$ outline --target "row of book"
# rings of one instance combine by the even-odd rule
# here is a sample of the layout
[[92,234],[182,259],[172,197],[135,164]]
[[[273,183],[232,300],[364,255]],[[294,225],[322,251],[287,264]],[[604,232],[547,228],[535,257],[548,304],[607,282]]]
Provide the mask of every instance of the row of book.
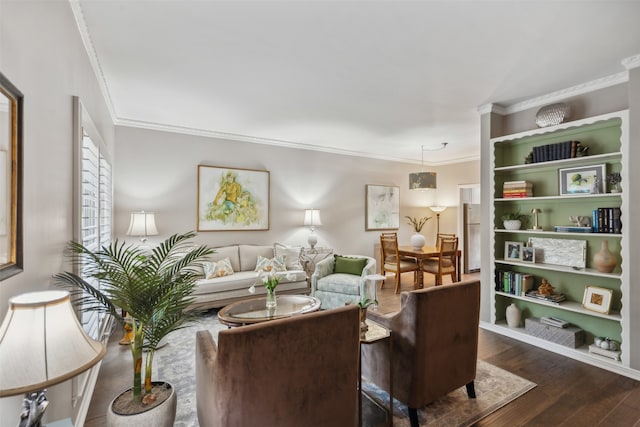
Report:
[[508,293],[514,295],[523,296],[534,287],[534,279],[533,275],[511,271],[497,270],[495,272],[495,289],[496,291]]
[[553,303],[558,304],[566,299],[565,295],[560,293],[546,294],[539,293],[534,287],[534,276],[530,274],[516,272],[512,271],[496,270],[495,273],[495,290],[498,292],[502,292],[518,296],[531,298]]
[[550,161],[568,159],[576,157],[580,143],[579,141],[566,141],[562,142],[533,147],[533,163],[545,162]]
[[592,215],[592,224],[593,232],[602,233],[607,233],[620,234],[622,230],[621,213],[621,209],[616,207],[604,207],[594,209]]
[[514,198],[533,197],[533,183],[526,181],[508,181],[503,183],[503,198]]

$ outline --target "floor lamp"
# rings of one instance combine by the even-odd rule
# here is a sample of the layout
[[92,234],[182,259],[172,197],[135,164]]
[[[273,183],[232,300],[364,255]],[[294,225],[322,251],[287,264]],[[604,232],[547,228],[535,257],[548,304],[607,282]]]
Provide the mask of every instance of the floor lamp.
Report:
[[436,239],[439,232],[439,220],[441,212],[443,212],[446,208],[446,206],[431,206],[430,209],[431,210],[436,213],[437,229]]

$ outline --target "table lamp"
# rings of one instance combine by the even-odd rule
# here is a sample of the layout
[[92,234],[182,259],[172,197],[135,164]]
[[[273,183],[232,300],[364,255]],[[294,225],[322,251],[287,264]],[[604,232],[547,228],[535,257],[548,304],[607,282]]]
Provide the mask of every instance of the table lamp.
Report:
[[9,309],[0,328],[0,398],[25,393],[20,426],[40,426],[42,417],[48,404],[45,394],[47,387],[63,382],[85,371],[101,360],[106,351],[105,345],[88,337],[78,320],[71,304],[69,292],[60,290],[24,293],[9,299]]
[[155,222],[155,212],[150,212],[140,211],[140,212],[131,212],[130,224],[126,234],[132,236],[139,236],[142,243],[146,243],[147,239],[147,236],[157,235],[159,234]]
[[312,250],[317,243],[318,238],[315,232],[315,227],[322,225],[319,210],[315,209],[305,209],[304,225],[310,227],[311,232],[308,237],[308,242]]

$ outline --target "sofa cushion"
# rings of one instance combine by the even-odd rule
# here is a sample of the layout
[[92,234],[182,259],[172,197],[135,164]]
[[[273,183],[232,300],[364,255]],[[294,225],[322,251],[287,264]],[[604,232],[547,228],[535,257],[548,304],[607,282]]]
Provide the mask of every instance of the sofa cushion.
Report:
[[275,243],[274,246],[275,256],[283,256],[285,260],[287,270],[302,270],[303,268],[301,264],[300,259],[302,247],[298,246],[290,246],[278,243]]
[[366,265],[368,260],[364,258],[345,257],[338,255],[334,255],[335,258],[334,273],[338,273],[349,274],[360,276],[363,270]]
[[360,295],[361,277],[352,274],[336,273],[323,277],[317,281],[316,288],[319,291],[355,295]]
[[217,277],[221,277],[230,275],[234,273],[229,256],[219,261],[209,262],[203,262],[204,275],[205,274],[205,279],[209,279]]
[[286,271],[286,267],[284,257],[280,256],[276,256],[270,259],[259,255],[257,259],[256,266],[254,270],[258,272],[265,272],[272,271],[277,272]]
[[240,262],[238,245],[232,245],[230,246],[225,246],[221,247],[213,248],[215,252],[207,258],[212,261],[219,261],[229,257],[233,271],[236,272],[241,271],[241,266]]
[[267,258],[273,258],[274,254],[273,246],[253,245],[239,245],[240,267],[240,271],[254,271],[256,267],[258,255]]
[[247,292],[248,288],[254,284],[258,283],[258,274],[252,271],[248,272],[240,271],[242,272],[236,272],[230,276],[219,277],[210,279],[202,279],[197,281],[192,295],[214,294],[225,291],[239,289],[243,290],[243,295],[246,291],[246,296],[248,299],[251,295]]

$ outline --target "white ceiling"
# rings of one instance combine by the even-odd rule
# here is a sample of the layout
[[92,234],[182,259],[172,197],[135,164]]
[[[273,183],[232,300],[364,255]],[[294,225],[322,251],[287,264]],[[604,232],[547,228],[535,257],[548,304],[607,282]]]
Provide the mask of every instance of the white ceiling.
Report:
[[289,145],[420,163],[422,149],[436,148],[444,141],[450,143],[445,150],[424,153],[425,164],[434,165],[479,158],[479,106],[494,103],[507,106],[599,79],[625,78],[623,59],[640,54],[640,1],[563,1],[485,0],[467,1],[295,1],[209,1],[201,0],[159,1],[71,0],[72,8],[109,100],[116,124],[165,129],[245,141]]

